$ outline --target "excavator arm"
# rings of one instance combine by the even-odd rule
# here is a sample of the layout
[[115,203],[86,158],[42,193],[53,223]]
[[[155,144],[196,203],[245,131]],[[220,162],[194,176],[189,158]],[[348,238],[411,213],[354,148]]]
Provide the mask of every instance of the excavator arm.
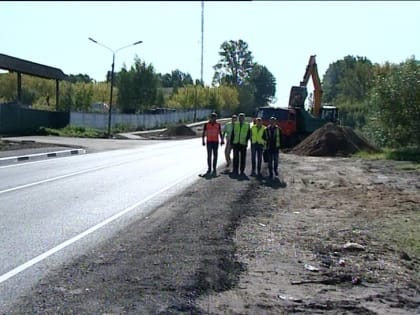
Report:
[[306,88],[307,84],[311,76],[314,87],[314,101],[313,114],[317,117],[321,116],[320,115],[321,104],[322,96],[323,91],[322,91],[320,78],[319,77],[317,66],[315,59],[316,55],[311,55],[302,81],[300,82],[300,86]]

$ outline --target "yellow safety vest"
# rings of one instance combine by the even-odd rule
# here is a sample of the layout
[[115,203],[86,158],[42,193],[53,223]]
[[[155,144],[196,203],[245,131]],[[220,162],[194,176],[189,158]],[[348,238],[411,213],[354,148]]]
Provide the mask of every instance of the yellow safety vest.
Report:
[[260,144],[264,145],[265,143],[263,136],[265,128],[265,126],[261,125],[258,129],[258,126],[257,125],[253,125],[251,128],[251,143],[254,144]]
[[235,122],[234,125],[233,131],[234,133],[233,144],[238,144],[247,145],[247,138],[250,127],[249,123],[243,122],[241,126],[240,122]]
[[233,128],[233,126],[232,122],[229,122],[224,126],[223,131],[223,136],[227,136],[226,137],[229,141],[230,139]]

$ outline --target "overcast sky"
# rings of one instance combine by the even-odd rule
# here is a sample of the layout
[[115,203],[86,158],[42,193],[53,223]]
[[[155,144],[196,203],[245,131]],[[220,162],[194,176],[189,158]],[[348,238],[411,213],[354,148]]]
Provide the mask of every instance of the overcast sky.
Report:
[[[206,85],[210,85],[214,71],[212,67],[218,62],[220,46],[224,41],[241,39],[247,42],[256,62],[267,67],[277,80],[277,106],[287,106],[289,92],[292,85],[298,85],[303,76],[310,55],[315,54],[321,79],[330,64],[349,55],[366,57],[374,63],[400,63],[414,55],[418,60],[420,53],[420,2],[410,1],[318,1],[204,1],[204,51],[203,78]],[[120,70],[124,63],[130,68],[136,55],[148,64],[152,64],[157,72],[164,74],[176,69],[191,74],[194,80],[201,78],[201,67],[202,1],[172,1],[90,2],[86,1],[74,2],[1,1],[0,6],[0,20],[2,25],[0,29],[1,53],[62,69],[67,74],[86,74],[98,81],[103,81],[107,71],[111,69],[112,52],[88,40],[90,36],[114,51],[142,39],[142,44],[122,49],[116,53],[115,71]]]

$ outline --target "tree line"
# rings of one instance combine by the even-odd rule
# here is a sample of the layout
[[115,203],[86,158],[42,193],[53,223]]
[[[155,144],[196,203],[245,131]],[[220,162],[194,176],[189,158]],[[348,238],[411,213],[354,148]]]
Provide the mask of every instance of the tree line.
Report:
[[[114,74],[113,107],[123,113],[139,113],[154,107],[166,107],[178,109],[209,108],[218,111],[243,111],[250,115],[254,114],[256,107],[267,105],[272,101],[275,95],[275,78],[266,67],[254,62],[252,53],[248,48],[248,44],[242,40],[234,41],[225,41],[221,46],[219,54],[220,60],[214,67],[215,73],[211,86],[205,86],[198,78],[194,81],[190,74],[177,69],[165,74],[157,73],[152,64],[140,59],[136,56],[133,63],[130,67],[124,66]],[[96,82],[86,74],[69,75],[67,80],[60,83],[60,103],[57,109],[55,102],[55,82],[30,76],[22,76],[22,102],[35,108],[80,111],[90,111],[92,103],[97,102],[108,103],[110,92],[110,72],[108,72],[104,82]],[[16,78],[14,74],[2,74],[0,78],[0,102],[8,102],[16,99]]]
[[[221,112],[244,112],[249,115],[253,115],[258,107],[272,104],[275,99],[276,89],[276,79],[267,67],[256,62],[246,42],[240,39],[226,41],[220,46],[218,63],[213,66],[214,75],[210,86],[205,86],[199,79],[193,80],[190,74],[177,69],[165,74],[157,73],[152,64],[135,57],[133,64],[129,67],[124,66],[115,73],[115,82],[113,107],[124,113],[139,113],[151,108],[164,107],[180,109],[208,108]],[[400,146],[419,145],[420,139],[420,79],[419,62],[415,60],[414,56],[398,64],[374,64],[366,57],[348,55],[330,64],[322,77],[323,103],[331,103],[338,107],[342,124],[358,129],[379,145],[395,147]],[[69,75],[68,80],[61,83],[59,110],[89,111],[93,102],[109,103],[109,71],[104,82],[96,82],[85,74]],[[22,100],[24,104],[31,104],[34,108],[47,109],[55,109],[55,81],[22,75]],[[16,100],[16,78],[14,74],[1,74],[0,79],[0,103]]]
[[413,56],[398,64],[392,64],[388,62],[382,65],[374,64],[365,57],[355,56],[347,56],[342,59],[330,64],[322,79],[323,95],[323,101],[334,104],[338,107],[342,124],[359,130],[378,145],[384,147],[398,148],[410,146],[420,147],[420,62]]

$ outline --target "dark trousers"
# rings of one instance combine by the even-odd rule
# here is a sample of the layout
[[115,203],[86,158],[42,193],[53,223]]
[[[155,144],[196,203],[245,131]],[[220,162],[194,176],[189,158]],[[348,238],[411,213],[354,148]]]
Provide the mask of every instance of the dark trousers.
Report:
[[254,143],[256,144],[251,144],[251,157],[252,169],[252,173],[253,173],[257,170],[258,173],[261,173],[262,157],[263,150],[263,146],[262,144]]
[[213,166],[213,170],[216,171],[218,155],[218,149],[219,143],[217,142],[207,142],[207,159],[208,171],[212,171],[211,170]]
[[278,171],[279,155],[279,150],[277,149],[273,150],[271,149],[269,150],[268,151],[268,167],[270,176],[272,176],[274,170],[275,175],[278,175]]
[[245,169],[246,165],[246,157],[247,145],[235,144],[233,146],[233,173],[237,174],[239,169],[241,173],[243,173]]

